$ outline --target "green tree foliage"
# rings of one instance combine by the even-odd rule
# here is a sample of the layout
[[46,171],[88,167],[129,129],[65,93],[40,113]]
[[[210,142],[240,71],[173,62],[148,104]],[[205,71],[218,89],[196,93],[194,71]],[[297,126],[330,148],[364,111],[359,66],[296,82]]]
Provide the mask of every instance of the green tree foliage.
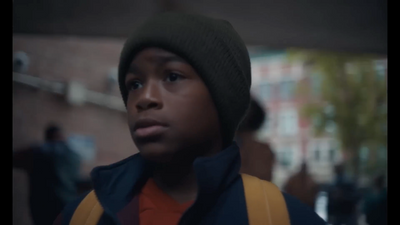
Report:
[[[289,59],[304,60],[308,65],[310,77],[320,81],[320,92],[317,96],[312,93],[311,85],[302,83],[298,88],[299,93],[308,100],[302,111],[302,115],[311,120],[313,124],[316,135],[325,135],[327,131],[331,131],[335,136],[341,145],[341,149],[350,155],[352,160],[349,163],[351,170],[356,177],[363,171],[366,172],[379,169],[386,164],[385,159],[381,157],[383,152],[387,150],[387,96],[386,75],[376,70],[375,64],[377,59],[381,59],[380,57],[368,55],[358,55],[311,51],[289,50]],[[360,160],[360,149],[368,149],[368,155],[364,161]]]

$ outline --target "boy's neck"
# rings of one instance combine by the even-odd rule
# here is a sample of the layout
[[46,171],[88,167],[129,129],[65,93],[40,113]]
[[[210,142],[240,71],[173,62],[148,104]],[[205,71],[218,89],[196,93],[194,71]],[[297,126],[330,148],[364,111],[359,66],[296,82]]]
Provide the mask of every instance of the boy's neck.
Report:
[[193,169],[192,165],[188,166],[181,165],[177,166],[165,165],[158,165],[155,169],[153,173],[153,178],[158,187],[178,202],[183,203],[190,201],[195,200],[197,193],[197,185],[195,173]]
[[[153,178],[158,187],[178,202],[183,203],[195,200],[198,190],[197,182],[195,172],[193,167],[193,163],[196,158],[197,157],[191,156],[184,157],[189,159],[185,162],[179,161],[175,161],[170,163],[166,163],[158,164],[153,171]],[[219,141],[218,143],[207,148],[210,150],[199,155],[200,156],[208,157],[214,155],[221,151],[222,145]],[[198,152],[194,149],[192,149],[193,152]]]

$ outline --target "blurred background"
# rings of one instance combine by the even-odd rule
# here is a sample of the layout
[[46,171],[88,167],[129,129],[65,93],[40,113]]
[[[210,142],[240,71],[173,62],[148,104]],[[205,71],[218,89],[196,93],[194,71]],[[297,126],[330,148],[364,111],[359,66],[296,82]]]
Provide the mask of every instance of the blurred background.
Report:
[[[256,141],[268,145],[274,160],[259,164],[258,171],[271,170],[271,181],[284,190],[307,202],[319,215],[332,224],[385,224],[387,175],[387,1],[369,0],[361,2],[353,0],[341,1],[297,1],[293,0],[275,1],[208,1],[157,0],[147,1],[116,0],[107,2],[44,0],[36,1],[14,0],[13,8],[13,225],[34,225],[29,202],[46,201],[34,190],[40,177],[44,180],[60,175],[74,181],[68,190],[78,194],[90,189],[89,172],[96,166],[110,164],[138,152],[130,137],[126,121],[125,108],[119,93],[117,81],[117,70],[119,55],[125,40],[134,29],[150,16],[165,11],[180,11],[201,14],[230,21],[247,44],[252,63],[252,95],[264,111],[265,116],[254,136]],[[43,156],[46,148],[52,148],[54,142],[63,143],[69,154],[58,157],[71,159],[58,168],[76,169],[76,174],[57,172],[45,175],[49,170],[39,170],[37,165],[44,165],[47,161],[32,163],[34,159]],[[58,182],[60,190],[69,183]],[[384,211],[372,215],[379,208]],[[249,155],[250,161],[258,155]],[[345,211],[343,205],[350,206]]]

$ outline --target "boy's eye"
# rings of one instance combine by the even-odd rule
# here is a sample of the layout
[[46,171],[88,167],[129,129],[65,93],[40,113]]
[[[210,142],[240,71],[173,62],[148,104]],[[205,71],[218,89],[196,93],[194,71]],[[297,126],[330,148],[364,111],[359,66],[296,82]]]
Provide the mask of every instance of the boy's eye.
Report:
[[166,81],[170,82],[174,82],[180,79],[182,79],[182,76],[176,73],[172,72],[170,72],[167,77],[166,80]]
[[144,86],[143,85],[140,81],[136,80],[131,82],[127,85],[127,89],[130,91],[131,90],[135,90],[140,88]]

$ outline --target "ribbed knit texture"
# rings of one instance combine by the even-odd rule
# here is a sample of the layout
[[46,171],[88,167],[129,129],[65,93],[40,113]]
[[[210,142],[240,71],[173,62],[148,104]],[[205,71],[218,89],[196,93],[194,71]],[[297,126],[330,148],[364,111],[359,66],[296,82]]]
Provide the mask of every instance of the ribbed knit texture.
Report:
[[[125,87],[125,77],[130,64],[136,54],[140,51],[147,47],[158,47],[174,53],[185,59],[197,72],[201,77],[208,88],[219,114],[224,142],[224,145],[229,145],[232,141],[238,126],[246,112],[250,101],[251,71],[249,54],[243,41],[228,21],[210,18],[204,16],[178,13],[164,13],[151,18],[135,31],[131,37],[127,40],[122,51],[119,66],[119,83],[120,89],[123,99],[126,105],[128,93]],[[204,116],[207,116],[207,112],[204,112]]]

